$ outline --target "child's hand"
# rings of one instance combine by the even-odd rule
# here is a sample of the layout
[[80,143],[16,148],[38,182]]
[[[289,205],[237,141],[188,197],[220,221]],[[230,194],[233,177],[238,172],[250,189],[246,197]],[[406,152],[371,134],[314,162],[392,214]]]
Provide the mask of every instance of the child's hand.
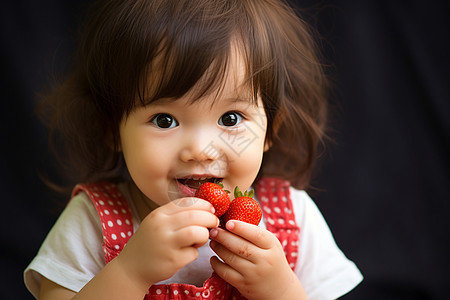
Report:
[[307,299],[301,284],[294,273],[289,266],[285,257],[284,251],[278,239],[270,232],[260,227],[243,222],[233,220],[226,223],[226,227],[230,232],[220,229],[215,229],[211,230],[211,247],[223,261],[222,263],[216,256],[211,259],[211,264],[215,272],[226,281],[238,289],[243,296],[249,299]]
[[160,207],[151,212],[142,222],[139,228],[129,241],[117,258],[127,273],[146,287],[162,280],[169,278],[186,265],[196,259],[199,255],[197,248],[205,244],[209,239],[209,228],[217,227],[219,222],[217,217],[213,214],[214,210],[211,204],[206,201],[196,198],[182,198]]

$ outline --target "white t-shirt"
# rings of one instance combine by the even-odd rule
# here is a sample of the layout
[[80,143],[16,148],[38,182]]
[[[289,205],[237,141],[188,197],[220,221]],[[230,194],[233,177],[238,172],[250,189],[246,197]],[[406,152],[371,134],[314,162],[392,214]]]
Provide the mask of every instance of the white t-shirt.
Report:
[[[85,193],[81,192],[71,200],[47,236],[38,253],[24,272],[25,285],[36,298],[39,294],[40,284],[42,276],[70,290],[77,292],[99,272],[105,265],[102,247],[102,230],[99,216],[92,202]],[[306,192],[291,188],[291,197],[297,224],[301,228],[299,238],[300,242],[298,259],[295,271],[308,296],[312,300],[324,300],[335,299],[347,293],[362,281],[363,277],[353,262],[347,259],[337,246],[328,226],[319,210]],[[175,283],[184,283],[202,286],[204,282],[213,272],[209,262],[210,257],[215,255],[208,243],[199,248],[199,258],[182,269],[169,279],[161,282],[162,284]],[[134,231],[138,228],[140,221],[137,217],[136,210],[130,198],[126,184],[119,184],[119,189],[125,196],[132,210]],[[259,225],[265,227],[264,222]]]

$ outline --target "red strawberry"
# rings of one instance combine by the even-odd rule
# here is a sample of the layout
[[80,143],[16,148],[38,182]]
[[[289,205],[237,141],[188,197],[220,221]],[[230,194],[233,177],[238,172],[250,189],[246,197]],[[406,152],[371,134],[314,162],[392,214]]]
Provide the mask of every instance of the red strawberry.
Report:
[[230,201],[229,192],[223,189],[223,185],[220,183],[204,182],[198,189],[195,194],[195,197],[201,198],[211,203],[215,210],[215,215],[218,217],[222,216],[228,209],[230,205]]
[[251,224],[258,225],[262,217],[262,212],[260,207],[257,201],[253,199],[254,191],[246,192],[243,195],[237,186],[234,191],[234,193],[236,198],[232,201],[228,210],[224,216],[224,224],[230,220],[237,220],[246,222]]

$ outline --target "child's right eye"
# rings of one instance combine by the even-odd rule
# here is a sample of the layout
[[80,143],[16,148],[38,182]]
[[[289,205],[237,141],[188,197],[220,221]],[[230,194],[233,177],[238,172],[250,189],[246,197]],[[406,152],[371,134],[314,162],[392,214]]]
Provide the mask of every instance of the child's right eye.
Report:
[[178,123],[174,117],[168,114],[164,113],[161,113],[156,115],[149,121],[151,122],[156,126],[159,128],[167,129],[176,127],[177,125],[178,127]]

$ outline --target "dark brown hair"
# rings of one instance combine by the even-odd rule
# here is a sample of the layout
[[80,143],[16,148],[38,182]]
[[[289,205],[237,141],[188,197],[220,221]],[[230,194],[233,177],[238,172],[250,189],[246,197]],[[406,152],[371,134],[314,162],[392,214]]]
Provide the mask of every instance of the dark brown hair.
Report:
[[77,181],[109,180],[122,179],[126,173],[121,153],[117,150],[120,142],[119,125],[123,117],[128,115],[137,105],[145,105],[161,98],[180,98],[195,86],[202,85],[194,100],[216,89],[225,76],[231,41],[237,41],[246,61],[249,84],[254,94],[261,96],[268,119],[267,140],[273,145],[264,156],[261,175],[277,176],[291,181],[294,186],[301,188],[308,184],[317,152],[317,147],[323,136],[326,112],[327,80],[317,54],[317,50],[309,28],[285,2],[278,0],[112,0],[96,3],[83,30],[73,73],[43,101],[44,112],[55,144],[64,146],[61,152],[65,162],[70,162],[71,171]]

